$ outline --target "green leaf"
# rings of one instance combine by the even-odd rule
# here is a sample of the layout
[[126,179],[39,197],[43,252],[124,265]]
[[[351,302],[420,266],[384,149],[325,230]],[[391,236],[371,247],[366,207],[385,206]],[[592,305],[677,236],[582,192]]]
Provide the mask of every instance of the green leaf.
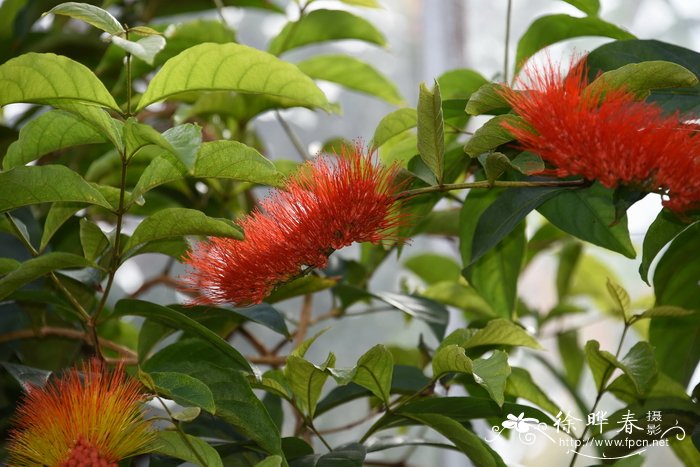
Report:
[[143,172],[132,192],[130,202],[132,203],[136,202],[147,192],[163,184],[180,180],[187,175],[187,168],[178,160],[169,153],[163,151],[161,155],[152,160]]
[[578,387],[583,368],[583,353],[578,343],[578,334],[576,330],[573,330],[557,334],[557,343],[560,356],[562,360],[565,373],[564,375],[566,379],[574,388]]
[[335,286],[338,282],[338,278],[316,276],[312,275],[307,275],[283,284],[275,289],[265,300],[268,304],[276,303],[287,299],[317,292],[322,290],[326,290]]
[[102,194],[85,181],[80,175],[64,166],[60,165],[46,165],[42,166],[20,166],[4,172],[0,172],[0,212],[14,209],[26,205],[50,202],[63,202],[68,201],[99,205],[108,209],[113,208]]
[[392,112],[385,116],[379,123],[375,130],[372,140],[372,146],[378,148],[393,137],[398,135],[409,129],[416,127],[417,123],[417,111],[412,108],[403,108]]
[[467,99],[483,85],[489,81],[476,71],[464,68],[448,70],[437,78],[443,99]]
[[0,258],[0,276],[5,275],[19,268],[21,264],[19,261],[9,258]]
[[361,356],[357,362],[354,375],[352,381],[361,386],[366,388],[383,401],[388,407],[393,371],[393,358],[391,352],[384,346],[379,344]]
[[657,367],[652,348],[648,342],[642,341],[638,341],[627,353],[620,362],[620,367],[633,383],[639,394],[644,396],[651,389],[658,372]]
[[82,218],[80,221],[80,230],[79,234],[84,256],[90,261],[96,261],[104,251],[108,247],[110,243],[102,230],[97,225],[86,218]]
[[[207,467],[223,467],[223,463],[217,451],[207,443],[198,437],[171,431],[160,430],[156,432],[156,439],[153,443],[155,447],[153,453],[169,456],[199,465],[204,461]],[[188,440],[184,441],[183,436]]]
[[215,415],[216,409],[213,394],[206,384],[201,381],[186,374],[174,372],[153,372],[148,374],[155,386],[157,393],[185,407],[198,407],[203,409]]
[[311,80],[293,65],[285,62],[269,54],[247,46],[233,43],[224,44],[206,43],[189,48],[173,58],[167,61],[151,81],[143,95],[136,110],[138,112],[150,104],[184,92],[195,91],[220,91],[225,90],[246,93],[265,94],[295,100],[310,106],[326,109],[329,105],[324,94]]
[[532,377],[528,371],[522,368],[512,367],[511,372],[506,382],[505,393],[510,396],[522,398],[531,402],[542,408],[551,414],[555,415],[561,410],[538,385],[533,381]]
[[301,356],[291,355],[287,358],[287,363],[284,371],[293,393],[294,393],[296,404],[301,412],[313,418],[317,403],[324,385],[329,375],[325,370],[328,367],[332,367],[335,362],[335,357],[331,352],[325,362],[322,366],[317,366],[305,360]]
[[481,358],[473,360],[473,375],[476,382],[487,390],[492,399],[501,407],[505,403],[504,393],[506,382],[511,372],[511,368],[508,362],[508,354],[500,350],[495,350],[492,355],[485,359]]
[[404,266],[423,280],[426,284],[430,285],[445,281],[455,281],[459,279],[461,270],[459,265],[450,257],[433,253],[424,253],[414,256],[404,262]]
[[202,129],[199,125],[186,123],[187,124],[177,125],[170,128],[163,133],[163,137],[169,142],[181,162],[191,171],[194,169],[195,163],[202,141]]
[[504,154],[500,152],[488,152],[478,156],[478,160],[482,165],[488,181],[493,182],[501,176],[506,171],[512,168],[511,160]]
[[472,336],[464,342],[460,344],[464,348],[468,349],[480,346],[498,346],[502,345],[513,346],[523,346],[535,349],[542,349],[541,345],[521,327],[509,320],[505,319],[495,319],[488,322],[484,328],[480,329]]
[[29,0],[5,0],[0,5],[0,39],[5,41],[15,33],[14,25],[17,18],[22,12]]
[[165,38],[159,35],[149,35],[137,41],[126,40],[118,36],[113,36],[109,39],[114,45],[137,57],[150,65],[154,65],[155,56],[165,47],[166,43]]
[[621,286],[608,278],[606,284],[609,293],[613,300],[616,304],[621,315],[624,320],[628,321],[631,311],[631,302],[628,292]]
[[79,118],[85,123],[90,125],[101,134],[107,138],[117,150],[123,149],[123,122],[114,118],[109,115],[108,111],[102,108],[85,102],[66,100],[52,100],[50,104],[58,109],[63,110]]
[[381,8],[381,4],[376,0],[339,0],[342,2],[349,5],[361,7],[372,8]]
[[255,463],[255,467],[280,467],[282,464],[282,457],[281,457],[277,455],[273,455],[275,456],[270,456],[256,464]]
[[292,351],[291,355],[299,357],[304,357],[306,353],[313,343],[330,328],[324,328],[306,340]]
[[402,410],[401,415],[433,429],[447,438],[476,465],[483,467],[496,467],[503,464],[494,459],[494,453],[485,447],[480,438],[475,434],[453,419],[443,415],[432,413],[426,413],[422,414],[412,413]]
[[87,144],[101,143],[108,140],[90,124],[68,112],[61,110],[51,110],[32,120],[20,130],[19,139],[9,146],[3,160],[3,166],[6,170],[35,160],[48,153],[73,146]]
[[636,254],[631,242],[627,226],[627,219],[624,215],[615,225],[615,209],[612,199],[612,191],[597,183],[588,188],[561,191],[557,196],[541,205],[537,210],[553,224],[559,228],[583,240],[621,254],[629,258],[634,258]]
[[223,141],[218,141],[203,143],[200,148],[194,168],[194,176],[200,178],[223,178],[274,186],[282,186],[283,176],[277,170],[272,162],[264,157],[257,151],[249,146],[235,141]]
[[246,318],[246,319],[260,324],[276,332],[285,336],[289,336],[290,334],[283,315],[275,308],[265,303],[245,308],[235,308],[230,311],[236,314]]
[[433,378],[438,378],[445,374],[453,372],[461,373],[472,374],[473,370],[473,363],[471,359],[466,356],[466,352],[464,348],[455,344],[451,344],[439,348],[433,357],[432,362]]
[[80,203],[54,203],[51,206],[45,220],[44,227],[40,243],[39,251],[42,252],[46,247],[53,236],[60,227],[71,217],[78,211],[84,207],[84,205]]
[[125,33],[125,31],[119,22],[106,10],[90,4],[74,2],[65,2],[56,6],[43,15],[50,14],[50,13],[67,16],[79,20],[83,21],[101,30],[113,35],[119,35]]
[[438,184],[442,184],[445,161],[444,160],[445,147],[444,144],[444,126],[439,85],[436,82],[432,90],[428,89],[424,83],[421,82],[417,110],[417,130],[418,138],[417,147],[422,160],[430,169],[435,174]]
[[154,303],[130,299],[122,299],[115,304],[113,316],[141,316],[171,327],[188,332],[201,338],[208,342],[212,348],[217,350],[225,356],[233,368],[247,372],[251,371],[250,365],[240,353],[215,333],[183,314],[171,308],[158,305]]
[[559,261],[556,278],[557,296],[561,304],[569,294],[573,278],[578,265],[583,249],[582,243],[573,241],[564,244],[558,255]]
[[355,39],[383,46],[387,45],[384,37],[371,23],[364,19],[345,11],[320,9],[302,16],[298,21],[288,23],[282,30],[270,43],[268,50],[272,55],[279,55],[289,50],[303,46],[328,41],[347,39]]
[[496,83],[486,83],[470,96],[464,111],[470,115],[478,115],[489,114],[494,115],[504,113],[510,110],[511,107],[502,95],[500,91],[503,85]]
[[698,84],[698,79],[693,72],[682,66],[672,62],[659,60],[626,64],[617,69],[605,72],[598,77],[587,87],[586,91],[594,92],[622,88],[635,94],[640,98],[646,98],[654,89],[691,87]]
[[125,125],[123,131],[127,157],[130,158],[141,149],[150,145],[154,145],[166,150],[168,152],[177,156],[177,151],[163,135],[149,125],[139,123],[136,118],[130,116]]
[[605,389],[607,383],[612,375],[614,369],[619,363],[615,356],[609,352],[600,350],[600,342],[593,340],[589,340],[584,347],[587,360],[595,381],[598,391]]
[[443,281],[434,284],[424,290],[421,294],[423,296],[449,306],[453,306],[458,308],[465,312],[465,316],[469,319],[491,319],[497,317],[492,309],[478,293],[475,289],[464,284],[460,281]]
[[698,313],[692,310],[688,310],[683,308],[674,306],[662,305],[647,310],[640,314],[636,314],[637,319],[654,318],[685,317],[692,316]]
[[599,0],[562,0],[572,5],[580,10],[590,16],[594,16],[598,15],[600,8],[600,4]]
[[377,97],[391,104],[402,105],[404,101],[394,83],[370,65],[349,55],[318,55],[297,63],[298,68],[313,79],[329,81],[339,84],[347,88]]
[[635,36],[620,28],[599,18],[590,16],[580,18],[562,14],[557,14],[540,17],[533,22],[519,40],[515,59],[516,70],[531,56],[540,50],[549,45],[568,39],[585,36],[601,36],[620,40],[635,39]]
[[121,110],[112,96],[99,79],[85,66],[68,58],[49,53],[35,53],[31,52],[9,60],[0,66],[0,107],[12,103],[28,103],[47,104],[51,105],[56,101],[60,102],[64,100],[78,101],[109,108],[119,112]]
[[138,226],[125,246],[123,251],[128,251],[146,242],[161,239],[189,235],[199,235],[234,238],[239,239],[243,238],[241,231],[228,220],[211,218],[198,210],[182,208],[167,208],[157,212],[142,221]]
[[474,132],[474,133],[464,146],[464,152],[471,157],[475,157],[487,151],[495,149],[503,144],[513,141],[514,137],[503,127],[503,122],[512,125],[516,125],[522,122],[521,118],[515,115],[509,114],[495,116]]
[[15,290],[26,284],[51,272],[62,269],[76,268],[95,267],[93,263],[85,258],[70,253],[58,252],[52,252],[28,260],[24,262],[16,269],[3,277],[0,281],[0,300],[2,300]]
[[648,275],[651,264],[662,248],[680,233],[689,226],[681,221],[676,214],[664,208],[658,215],[647,231],[644,239],[641,263],[639,267],[639,272],[642,279],[649,284],[649,280]]
[[444,337],[449,315],[449,310],[443,305],[434,301],[421,297],[386,292],[372,294],[378,299],[415,318],[425,322],[431,329],[439,341]]

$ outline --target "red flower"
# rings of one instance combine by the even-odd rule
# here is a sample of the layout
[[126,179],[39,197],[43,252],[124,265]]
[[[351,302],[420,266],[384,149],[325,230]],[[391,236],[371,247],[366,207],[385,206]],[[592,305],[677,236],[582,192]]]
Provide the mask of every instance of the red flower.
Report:
[[610,189],[622,185],[643,191],[665,194],[664,205],[678,212],[696,207],[700,204],[700,138],[681,121],[678,114],[667,117],[659,105],[638,101],[634,94],[623,89],[598,86],[587,88],[585,59],[571,67],[565,79],[561,77],[552,65],[543,70],[526,72],[526,78],[532,85],[533,89],[526,91],[505,90],[502,94],[526,123],[522,125],[504,125],[516,138],[523,150],[534,152],[557,167],[555,173],[560,176],[580,175],[589,180],[598,180]]
[[398,179],[398,168],[378,165],[372,161],[372,156],[357,144],[352,151],[345,152],[337,159],[319,157],[301,167],[296,175],[288,180],[283,191],[277,191],[261,202],[261,207],[239,222],[246,238],[242,241],[226,238],[212,238],[195,246],[184,260],[192,269],[183,284],[185,289],[198,295],[193,302],[201,304],[230,303],[243,306],[259,303],[279,285],[298,276],[305,267],[321,268],[326,266],[329,254],[355,242],[378,242],[384,239],[397,240],[391,232],[399,223],[399,216],[394,208],[395,198],[402,186]]
[[120,366],[111,375],[97,359],[82,364],[80,370],[73,368],[59,379],[52,380],[43,388],[30,387],[24,401],[18,410],[15,429],[11,432],[8,448],[11,466],[25,466],[44,465],[65,467],[72,466],[117,466],[118,461],[147,451],[155,436],[148,422],[144,421],[140,409],[141,396],[138,382],[127,377]]

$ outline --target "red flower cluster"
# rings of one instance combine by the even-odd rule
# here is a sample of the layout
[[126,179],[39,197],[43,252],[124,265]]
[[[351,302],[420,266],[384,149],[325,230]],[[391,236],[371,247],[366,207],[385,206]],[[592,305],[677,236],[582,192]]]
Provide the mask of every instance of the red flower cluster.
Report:
[[155,435],[149,422],[144,420],[141,411],[141,401],[140,384],[126,375],[120,366],[111,374],[99,360],[94,359],[78,368],[73,368],[60,378],[52,380],[43,388],[30,387],[24,401],[18,410],[15,429],[11,431],[8,449],[10,457],[9,465],[16,466],[46,465],[63,467],[76,466],[116,466],[120,460],[149,451]]
[[356,242],[378,242],[384,239],[397,240],[392,231],[400,222],[400,217],[394,208],[395,197],[401,189],[396,166],[386,167],[373,163],[371,154],[357,144],[352,151],[345,152],[336,159],[320,157],[302,166],[296,175],[289,179],[282,191],[277,191],[261,202],[261,207],[239,222],[245,237],[241,241],[227,238],[212,238],[195,246],[184,260],[192,269],[184,281],[184,289],[195,293],[194,304],[232,303],[241,306],[259,303],[279,285],[298,276],[304,267],[322,268],[327,265],[328,257],[332,252]]
[[683,124],[678,115],[666,116],[659,105],[638,101],[634,94],[625,90],[604,85],[588,87],[586,60],[581,60],[570,69],[566,77],[562,79],[553,65],[543,70],[532,70],[524,74],[534,89],[523,91],[505,89],[502,94],[526,124],[504,126],[515,136],[523,150],[534,152],[555,166],[557,176],[580,175],[589,180],[598,180],[610,189],[622,185],[642,191],[664,194],[664,205],[675,211],[683,211],[700,206],[700,138],[691,126]]

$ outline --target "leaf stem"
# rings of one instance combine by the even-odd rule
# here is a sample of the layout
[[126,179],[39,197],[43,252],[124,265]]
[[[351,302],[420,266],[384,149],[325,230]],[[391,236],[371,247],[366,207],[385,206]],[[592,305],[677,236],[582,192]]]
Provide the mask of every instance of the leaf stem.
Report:
[[582,178],[575,180],[562,180],[540,181],[501,181],[497,180],[492,182],[488,181],[482,181],[447,184],[442,184],[409,190],[398,193],[394,198],[398,200],[409,198],[420,195],[432,193],[446,192],[456,190],[478,188],[511,187],[581,187],[586,186],[590,183]]

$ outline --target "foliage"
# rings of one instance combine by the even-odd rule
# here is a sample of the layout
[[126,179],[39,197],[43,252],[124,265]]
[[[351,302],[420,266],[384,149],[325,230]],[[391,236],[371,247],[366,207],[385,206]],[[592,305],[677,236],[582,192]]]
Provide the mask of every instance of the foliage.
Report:
[[[555,178],[551,161],[520,149],[509,129],[522,127],[524,119],[510,109],[511,102],[527,100],[526,91],[490,82],[475,70],[457,69],[415,87],[416,109],[409,106],[385,73],[349,53],[318,53],[310,46],[350,39],[386,47],[386,38],[361,12],[381,5],[374,0],[292,1],[282,5],[263,0],[213,1],[281,18],[285,11],[295,10],[265,51],[239,43],[227,21],[200,14],[211,6],[196,2],[104,2],[101,6],[70,2],[6,0],[0,4],[0,105],[24,103],[16,118],[2,120],[0,128],[0,350],[6,371],[0,378],[1,429],[6,431],[25,384],[41,385],[49,375],[95,354],[109,362],[122,361],[151,397],[150,408],[167,420],[149,454],[152,466],[187,461],[205,465],[294,466],[359,466],[379,452],[402,446],[429,446],[460,451],[478,466],[506,465],[475,420],[524,433],[533,418],[559,431],[566,408],[528,372],[543,365],[578,405],[573,412],[584,420],[606,395],[618,409],[605,425],[581,424],[572,439],[621,438],[616,429],[628,414],[660,414],[662,434],[649,429],[652,419],[638,420],[640,439],[669,439],[676,455],[687,465],[698,465],[697,435],[700,419],[697,388],[687,387],[700,359],[700,237],[697,211],[675,214],[664,207],[644,237],[639,278],[654,285],[647,307],[632,299],[593,252],[593,245],[626,257],[637,256],[627,228],[626,210],[646,193],[576,177]],[[275,153],[255,124],[260,116],[273,113],[304,159],[310,157],[280,111],[297,107],[323,116],[340,109],[318,88],[321,79],[397,106],[380,121],[370,143],[385,164],[396,163],[402,179],[394,238],[435,236],[451,238],[459,247],[453,258],[428,252],[400,261],[416,280],[398,290],[377,290],[372,280],[383,263],[402,252],[401,244],[363,243],[356,258],[335,252],[327,268],[310,271],[272,291],[263,304],[246,307],[160,303],[146,294],[155,286],[179,287],[174,265],[185,258],[192,241],[221,236],[229,242],[245,241],[238,220],[255,209],[261,187],[280,188],[298,165]],[[627,31],[600,18],[598,0],[570,0],[583,16],[555,14],[535,19],[517,44],[517,65],[553,43],[591,34],[615,39],[588,55],[589,95],[604,101],[609,86],[622,86],[637,99],[660,106],[666,114],[700,117],[700,54],[660,41],[638,40]],[[323,363],[313,363],[307,353],[321,333],[309,337],[310,327],[381,311],[400,313],[424,325],[427,333],[410,348],[381,344],[368,348],[350,369],[335,365],[344,348],[330,348]],[[521,300],[520,280],[539,256],[555,257],[557,302],[546,311],[531,309]],[[130,296],[117,288],[115,276],[139,258],[165,258],[166,268]],[[582,344],[576,318],[583,314],[620,330],[617,351],[594,339]],[[367,410],[337,424],[343,441],[329,443],[317,419],[332,410],[342,411],[361,398]],[[626,445],[601,447],[596,455],[622,459],[640,447]],[[353,150],[349,142],[327,134],[327,148]],[[467,323],[447,334],[450,307]],[[53,21],[45,30],[31,28],[48,11]],[[478,128],[468,127],[474,115],[493,116]],[[287,59],[301,47],[311,52],[302,60]],[[178,25],[161,20],[185,13]],[[542,346],[545,336],[553,336],[557,346]],[[428,435],[407,426],[431,428]],[[298,314],[283,311],[300,304]]]

